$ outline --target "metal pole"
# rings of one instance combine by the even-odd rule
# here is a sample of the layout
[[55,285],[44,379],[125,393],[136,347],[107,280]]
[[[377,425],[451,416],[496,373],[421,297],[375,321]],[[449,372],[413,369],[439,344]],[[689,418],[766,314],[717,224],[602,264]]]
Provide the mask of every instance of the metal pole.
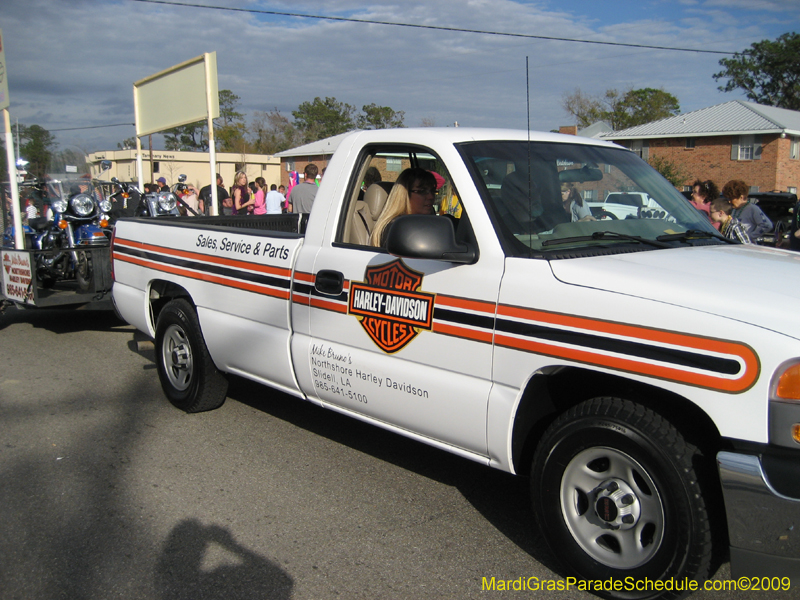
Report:
[[24,249],[24,240],[21,216],[21,210],[19,202],[19,193],[17,177],[17,168],[14,156],[14,150],[13,135],[11,130],[10,115],[8,109],[3,109],[5,128],[7,159],[12,201],[12,214],[15,233],[15,248],[19,250]]
[[210,166],[211,204],[209,214],[215,216],[219,215],[218,198],[218,193],[216,181],[216,165],[215,144],[213,128],[212,107],[212,91],[210,88],[211,77],[210,66],[207,52],[206,54],[205,66],[207,102],[208,124],[209,155]]
[[141,139],[137,134],[136,139],[136,158],[137,162],[138,184],[139,189],[140,193],[144,193],[143,172],[142,152]]

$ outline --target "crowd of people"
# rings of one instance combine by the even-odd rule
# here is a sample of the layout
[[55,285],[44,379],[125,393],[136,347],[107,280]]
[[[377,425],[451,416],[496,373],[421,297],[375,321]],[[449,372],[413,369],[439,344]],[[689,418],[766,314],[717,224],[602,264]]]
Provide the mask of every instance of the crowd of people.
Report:
[[720,192],[713,181],[697,179],[692,185],[692,197],[690,202],[697,210],[706,215],[711,223],[725,238],[742,243],[753,243],[760,237],[773,229],[773,223],[756,204],[750,202],[748,198],[749,188],[743,180],[732,180],[726,183]]
[[[272,184],[268,186],[264,177],[257,177],[252,181],[248,181],[248,175],[243,171],[237,171],[234,177],[234,182],[229,191],[224,186],[224,181],[220,174],[216,174],[218,215],[237,215],[241,216],[292,213],[306,213],[310,212],[321,178],[319,168],[311,162],[305,168],[303,181],[292,188],[287,195],[285,185]],[[211,215],[212,188],[210,184],[199,189],[190,184],[180,186],[176,191],[187,215]],[[170,191],[163,176],[154,184],[145,184],[145,193]],[[186,211],[185,206],[191,207],[191,211]]]

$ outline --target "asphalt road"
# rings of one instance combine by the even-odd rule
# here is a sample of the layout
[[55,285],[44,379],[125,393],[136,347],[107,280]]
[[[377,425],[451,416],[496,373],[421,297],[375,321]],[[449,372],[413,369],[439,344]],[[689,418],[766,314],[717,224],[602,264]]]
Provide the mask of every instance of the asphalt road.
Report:
[[[594,598],[580,591],[482,591],[483,580],[564,579],[536,530],[529,508],[527,481],[486,468],[240,379],[233,379],[226,403],[216,411],[189,416],[170,406],[160,390],[152,350],[137,349],[146,338],[107,312],[18,311],[12,307],[0,320],[0,599],[227,599],[347,599]],[[693,598],[797,598],[797,593],[699,592]],[[728,579],[728,564],[721,564],[714,578]]]

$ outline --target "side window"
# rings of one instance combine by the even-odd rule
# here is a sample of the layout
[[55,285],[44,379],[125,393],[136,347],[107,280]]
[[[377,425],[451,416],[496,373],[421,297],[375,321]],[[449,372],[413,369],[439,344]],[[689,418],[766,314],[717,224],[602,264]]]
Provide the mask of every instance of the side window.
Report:
[[399,177],[409,168],[420,168],[430,172],[435,182],[435,192],[432,209],[436,215],[448,215],[460,220],[464,212],[460,198],[443,162],[427,148],[407,145],[378,145],[365,148],[352,174],[336,238],[337,243],[374,248],[370,240],[378,222],[386,209],[390,194]]

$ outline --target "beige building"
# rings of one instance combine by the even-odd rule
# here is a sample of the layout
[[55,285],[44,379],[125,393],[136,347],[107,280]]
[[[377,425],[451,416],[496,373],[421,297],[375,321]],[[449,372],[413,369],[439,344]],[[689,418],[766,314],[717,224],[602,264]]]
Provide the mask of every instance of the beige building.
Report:
[[[168,151],[161,150],[152,152],[152,163],[149,150],[143,150],[142,157],[143,175],[144,183],[153,182],[163,176],[170,186],[178,182],[178,176],[184,173],[187,177],[186,182],[200,188],[210,183],[209,153],[203,152]],[[264,177],[268,186],[272,184],[281,185],[281,159],[272,155],[230,153],[218,152],[216,157],[216,172],[222,176],[225,187],[229,189],[233,184],[234,174],[239,170],[245,171],[250,182],[257,177]],[[96,151],[88,155],[87,159],[92,177],[108,181],[113,177],[125,182],[137,181],[136,150]],[[111,161],[111,169],[102,173],[100,163],[104,160]]]

